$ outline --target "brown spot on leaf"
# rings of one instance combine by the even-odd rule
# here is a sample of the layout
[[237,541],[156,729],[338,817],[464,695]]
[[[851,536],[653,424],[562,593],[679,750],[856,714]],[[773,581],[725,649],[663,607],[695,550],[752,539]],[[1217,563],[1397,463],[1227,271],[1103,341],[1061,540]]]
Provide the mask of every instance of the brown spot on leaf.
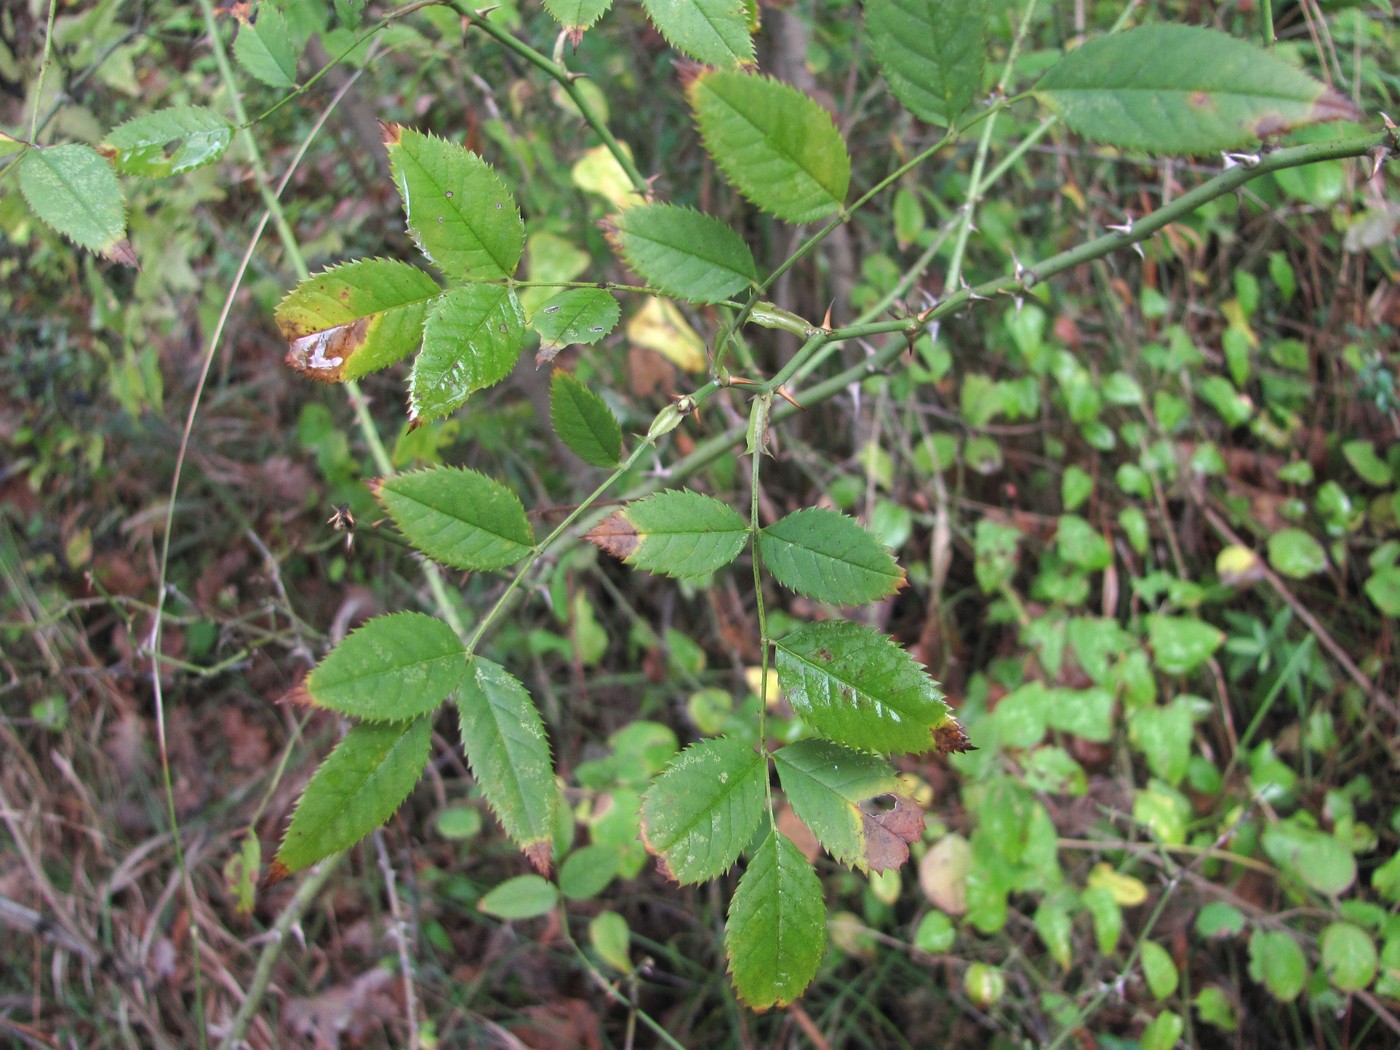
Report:
[[552,869],[551,857],[552,845],[551,841],[532,842],[525,846],[522,851],[535,869],[540,875],[548,877]]
[[585,534],[585,538],[607,553],[624,561],[636,552],[639,544],[639,536],[636,528],[631,521],[626,518],[624,511],[617,511]]
[[1359,121],[1363,116],[1349,98],[1329,88],[1323,90],[1306,114],[1296,119],[1289,119],[1278,113],[1272,112],[1261,115],[1250,127],[1251,132],[1260,138],[1266,138],[1281,135],[1297,127],[1318,123],[1340,120]]
[[102,251],[102,255],[109,260],[132,268],[137,270],[141,269],[138,258],[130,241],[126,238],[122,238]]
[[288,365],[302,374],[323,382],[337,382],[343,379],[348,362],[363,344],[370,326],[370,319],[365,317],[346,324],[307,334],[292,340],[285,360]]
[[909,845],[922,834],[925,824],[925,816],[921,808],[907,796],[895,795],[893,808],[876,813],[861,812],[864,863],[860,866],[879,872],[902,866],[909,859]]
[[1215,107],[1213,98],[1210,93],[1202,90],[1198,90],[1190,93],[1188,97],[1188,105],[1198,110],[1214,109]]
[[932,735],[935,749],[939,754],[960,753],[978,750],[976,746],[971,744],[966,732],[959,722],[949,715],[943,723],[932,731]]

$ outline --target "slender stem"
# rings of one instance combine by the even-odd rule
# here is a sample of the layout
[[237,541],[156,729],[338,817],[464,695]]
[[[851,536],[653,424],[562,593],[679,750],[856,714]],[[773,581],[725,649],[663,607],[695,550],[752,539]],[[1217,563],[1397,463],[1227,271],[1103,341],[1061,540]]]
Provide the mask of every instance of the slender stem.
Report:
[[[766,392],[753,399],[749,432],[751,464],[750,491],[750,543],[756,616],[761,648],[761,659],[757,740],[766,762],[767,735],[766,731],[768,686],[771,647],[766,625],[766,607],[762,583],[762,556],[759,540],[761,525],[760,516],[761,466],[766,444],[769,417],[772,407],[773,393]],[[776,817],[773,807],[771,777],[766,774],[763,778],[767,810],[771,829],[776,830]]]
[[44,83],[52,51],[52,42],[57,4],[57,0],[49,0],[44,39],[43,52],[37,77],[34,98],[34,109],[31,115],[29,138],[30,144],[37,145],[39,107],[42,100]]

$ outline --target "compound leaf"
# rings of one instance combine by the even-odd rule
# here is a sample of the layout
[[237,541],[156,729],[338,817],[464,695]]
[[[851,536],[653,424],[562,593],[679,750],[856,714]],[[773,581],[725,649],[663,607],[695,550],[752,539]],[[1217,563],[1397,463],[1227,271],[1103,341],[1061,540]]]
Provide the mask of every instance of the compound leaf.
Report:
[[715,738],[696,743],[674,758],[644,795],[642,810],[642,836],[648,850],[658,857],[662,873],[682,884],[696,883],[717,876],[732,867],[743,848],[750,843],[765,807],[766,760],[749,744],[737,739]]
[[1076,131],[1093,140],[1124,148],[1164,153],[1201,154],[1244,147],[1304,125],[1339,119],[1360,119],[1351,101],[1266,50],[1214,30],[1171,24],[1153,24],[1091,41],[1071,52],[1040,79],[1033,92]]
[[828,113],[812,99],[786,84],[758,75],[729,71],[710,71],[697,76],[686,89],[707,150],[728,180],[756,206],[792,224],[810,222],[832,214],[841,207],[849,187],[851,164],[846,145]]
[[748,248],[737,232],[720,220],[689,208],[665,204],[650,204],[627,209],[611,219],[610,237],[629,266],[652,286],[671,296],[699,303],[722,302],[757,281],[756,265]]
[[305,376],[328,382],[356,379],[397,362],[422,344],[425,317],[442,290],[427,273],[406,263],[384,259],[362,259],[338,266],[305,279],[276,306],[275,321],[290,346],[285,362]]
[[646,571],[680,578],[699,577],[729,564],[739,553],[748,537],[748,525],[736,511],[715,498],[685,490],[669,490],[630,504],[595,526],[585,537],[608,553]]
[[409,230],[425,255],[451,277],[468,280],[488,280],[509,277],[514,273],[524,248],[524,228],[518,207],[502,180],[488,164],[473,152],[440,138],[397,125],[383,125],[391,167],[403,204]]
[[981,87],[983,66],[986,50],[986,0],[872,0],[865,6],[870,45],[894,95],[912,114],[929,123],[940,126],[951,124],[971,103]]
[[352,728],[321,765],[301,796],[268,878],[275,881],[349,847],[389,819],[406,798],[421,775],[430,754],[432,717],[424,716],[408,722],[364,723]]
[[[894,769],[882,758],[822,739],[798,741],[772,753],[784,792],[795,811],[826,850],[839,861],[866,871],[882,871],[899,867],[909,859],[909,844],[921,834],[925,823],[922,811],[906,794]],[[893,796],[894,807],[886,810],[868,810],[861,805],[881,796]]]
[[759,532],[759,546],[765,566],[782,585],[808,597],[833,604],[861,604],[894,594],[905,582],[904,572],[884,545],[853,519],[825,508],[807,508],[786,516]]
[[921,752],[936,746],[944,750],[939,733],[956,724],[940,692],[918,663],[887,636],[864,626],[841,620],[805,625],[774,644],[779,680],[797,714],[820,734],[851,747],[879,753]]
[[518,359],[525,333],[523,313],[514,290],[501,285],[472,284],[449,289],[438,298],[429,311],[423,328],[423,348],[415,363],[410,382],[410,415],[414,425],[448,414],[462,405],[472,392],[495,384],[509,374]]
[[726,924],[726,949],[735,990],[748,1006],[756,1010],[787,1005],[798,997],[814,977],[826,946],[826,914],[820,880],[798,846],[780,832],[772,830],[751,860],[731,901]]
[[556,370],[551,379],[550,389],[551,421],[556,432],[568,447],[587,463],[600,467],[614,467],[620,460],[622,435],[618,422],[601,397],[568,372]]
[[518,496],[506,486],[483,474],[468,469],[438,466],[387,478],[375,484],[375,492],[407,539],[418,549],[440,563],[459,569],[490,570],[513,564],[531,552],[535,537]]
[[545,875],[549,871],[558,796],[553,773],[549,743],[542,720],[525,687],[504,668],[478,656],[472,660],[457,700],[463,746],[478,786],[509,837],[522,849],[535,868]]
[[347,636],[293,693],[293,701],[302,700],[366,720],[400,722],[432,711],[457,687],[466,671],[466,655],[462,643],[446,623],[421,613],[403,612],[373,618]]

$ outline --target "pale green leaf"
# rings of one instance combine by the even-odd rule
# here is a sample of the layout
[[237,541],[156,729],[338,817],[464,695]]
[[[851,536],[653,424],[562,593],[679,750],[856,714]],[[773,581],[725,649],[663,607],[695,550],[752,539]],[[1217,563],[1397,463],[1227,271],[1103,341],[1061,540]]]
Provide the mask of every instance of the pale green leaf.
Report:
[[1320,941],[1321,956],[1320,965],[1334,987],[1344,992],[1354,992],[1366,989],[1374,979],[1377,971],[1378,955],[1373,937],[1358,925],[1346,922],[1331,922],[1323,932]]
[[1329,896],[1335,896],[1348,890],[1356,881],[1357,871],[1355,857],[1338,838],[1321,830],[1306,826],[1294,820],[1273,823],[1264,831],[1261,841],[1264,851],[1275,864],[1319,893]]
[[984,0],[871,0],[864,7],[871,48],[896,98],[914,115],[931,124],[945,126],[956,120],[981,90],[983,64],[986,50],[985,27],[987,6]]
[[1292,1002],[1302,991],[1307,984],[1308,968],[1305,956],[1298,942],[1290,932],[1257,929],[1251,936],[1249,947],[1249,974],[1254,980],[1263,983],[1273,997],[1282,1002]]
[[826,943],[826,918],[821,883],[799,848],[781,832],[771,831],[749,864],[730,903],[725,938],[730,974],[739,997],[755,1011],[788,1004],[800,996],[816,974]]
[[297,46],[283,12],[272,4],[264,2],[259,4],[255,20],[241,24],[233,46],[234,57],[244,70],[267,86],[282,89],[296,87]]
[[1093,140],[1120,147],[1163,153],[1202,154],[1245,147],[1304,125],[1331,120],[1360,118],[1351,101],[1266,50],[1214,30],[1173,24],[1153,24],[1091,41],[1071,52],[1039,81],[1033,92],[1076,131]]
[[1324,570],[1327,566],[1327,558],[1323,547],[1312,534],[1297,528],[1284,528],[1270,534],[1267,547],[1269,564],[1282,575],[1296,579],[1308,577]]
[[604,911],[589,921],[589,942],[602,960],[619,972],[628,973],[632,968],[629,951],[630,945],[630,930],[624,917],[613,911]]
[[1167,998],[1175,992],[1179,982],[1178,970],[1170,954],[1155,941],[1145,940],[1140,945],[1140,963],[1149,991],[1159,1001]]
[[533,531],[518,497],[510,489],[486,475],[467,469],[438,466],[386,478],[374,485],[375,492],[411,545],[444,565],[468,570],[490,570],[513,564],[530,553],[534,544]]
[[620,317],[620,308],[613,294],[601,289],[568,289],[546,300],[530,320],[531,325],[541,338],[540,358],[547,361],[553,358],[561,348],[572,344],[591,345],[601,340],[614,329]]
[[1146,619],[1154,661],[1161,670],[1169,674],[1187,674],[1198,667],[1215,652],[1224,641],[1224,634],[1216,627],[1191,617],[1178,617],[1161,614],[1150,614]]
[[1400,568],[1393,566],[1386,566],[1377,569],[1366,581],[1363,588],[1367,596],[1376,607],[1384,614],[1391,617],[1400,618]]
[[432,711],[457,687],[467,670],[465,647],[449,626],[436,618],[415,612],[403,612],[373,618],[347,636],[317,667],[293,696],[304,694],[316,705],[367,720],[401,722]]
[[823,735],[852,747],[878,753],[923,752],[934,746],[934,733],[953,721],[942,694],[917,662],[887,636],[862,625],[837,620],[803,626],[776,643],[778,678],[798,716]]
[[425,716],[409,722],[360,724],[351,729],[318,769],[301,796],[269,876],[275,879],[294,872],[351,846],[391,817],[418,781],[429,757],[433,719]]
[[810,598],[834,604],[862,604],[895,594],[905,582],[904,572],[884,545],[853,519],[825,508],[808,508],[788,515],[759,532],[759,545],[765,568],[783,585]]
[[754,64],[754,47],[750,32],[750,21],[744,0],[642,0],[642,4],[655,27],[671,45],[698,61],[717,68]]
[[725,300],[757,282],[756,266],[749,249],[737,232],[719,220],[689,208],[665,204],[650,204],[627,209],[611,219],[611,237],[628,265],[652,286],[673,297],[699,303],[713,303]]
[[567,30],[585,30],[594,24],[611,6],[613,0],[543,0],[546,10]]
[[548,739],[540,715],[524,686],[503,667],[477,656],[472,660],[457,699],[462,743],[477,784],[509,837],[521,848],[538,871],[549,871],[558,795],[556,791]]
[[642,811],[642,836],[648,850],[658,857],[664,874],[682,884],[696,883],[717,876],[730,868],[752,837],[765,808],[766,761],[750,744],[738,739],[716,738],[695,743],[675,758],[645,793]]
[[114,128],[106,138],[105,145],[114,149],[116,169],[126,174],[161,177],[183,173],[213,162],[223,155],[231,140],[232,128],[222,117],[207,108],[196,106],[181,106],[163,109],[138,116]]
[[749,534],[747,523],[734,509],[714,498],[685,490],[669,490],[631,504],[604,520],[587,533],[586,538],[610,554],[638,568],[678,578],[690,578],[713,572],[734,560],[743,547]]
[[552,376],[550,386],[551,424],[562,441],[585,462],[600,467],[614,467],[620,461],[622,434],[617,421],[603,399],[571,374],[559,368]]
[[410,416],[415,424],[445,415],[459,408],[473,392],[495,384],[509,374],[518,359],[524,336],[524,317],[514,290],[500,285],[472,284],[453,288],[442,294],[432,306],[424,323],[422,351],[415,362],[410,383]]
[[701,73],[687,88],[706,149],[729,181],[756,206],[790,223],[808,223],[832,214],[841,207],[849,187],[851,162],[845,143],[827,111],[794,88],[762,76],[726,71]]
[[477,907],[481,912],[508,921],[521,921],[539,917],[549,913],[557,905],[559,892],[555,886],[537,874],[524,874],[507,880],[492,889],[478,901]]
[[97,252],[108,252],[126,235],[125,207],[120,186],[111,166],[97,151],[84,144],[69,143],[55,146],[29,149],[18,161],[18,175],[21,192],[36,216],[79,246]]
[[484,281],[512,276],[524,249],[524,229],[518,207],[502,180],[483,159],[459,145],[397,125],[385,126],[392,173],[403,203],[409,229],[424,254],[452,278]]
[[394,363],[416,349],[422,343],[424,322],[432,303],[443,293],[435,281],[421,269],[395,260],[362,259],[332,268],[303,280],[276,308],[275,321],[290,345],[286,363],[301,373],[324,382],[356,379]]

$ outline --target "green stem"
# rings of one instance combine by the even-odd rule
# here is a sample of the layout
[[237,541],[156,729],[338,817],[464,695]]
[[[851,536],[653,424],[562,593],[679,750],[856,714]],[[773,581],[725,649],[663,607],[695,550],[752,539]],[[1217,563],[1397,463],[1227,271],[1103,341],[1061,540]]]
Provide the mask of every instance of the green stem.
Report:
[[[762,557],[759,538],[761,528],[760,511],[761,471],[773,394],[766,392],[753,399],[749,429],[751,465],[750,518],[750,535],[752,570],[757,624],[760,638],[761,660],[757,740],[761,751],[766,755],[767,739],[766,731],[768,684],[771,645],[768,637],[762,575]],[[765,774],[764,781],[766,807],[770,822],[770,830],[776,831],[776,815],[773,807],[771,777]]]
[[43,51],[37,76],[34,98],[35,102],[30,124],[29,141],[31,145],[37,145],[39,106],[43,96],[43,89],[52,49],[53,32],[56,13],[57,0],[49,0],[44,40]]

